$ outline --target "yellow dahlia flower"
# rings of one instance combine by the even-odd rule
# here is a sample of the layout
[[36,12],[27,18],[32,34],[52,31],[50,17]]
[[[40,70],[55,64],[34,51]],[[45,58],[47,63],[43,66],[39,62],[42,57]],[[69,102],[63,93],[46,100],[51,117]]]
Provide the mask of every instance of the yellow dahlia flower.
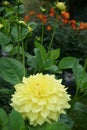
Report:
[[56,6],[60,11],[66,11],[66,7],[65,2],[58,2],[57,1]]
[[3,26],[4,25],[0,23],[0,30]]
[[65,86],[61,84],[61,80],[57,80],[54,75],[48,75],[50,74],[43,75],[41,72],[39,75],[39,73],[35,75],[32,75],[28,78],[24,77],[22,83],[20,83],[14,86],[16,90],[12,97],[11,102],[12,100],[11,106],[15,108],[14,109],[20,113],[21,113],[24,118],[24,119],[28,119],[30,124],[31,125],[35,126],[39,124],[40,125],[41,125],[46,122],[52,123],[51,122],[52,120],[57,121],[60,116],[60,114],[65,114],[65,109],[70,108],[70,104],[69,106],[68,101],[70,101],[70,95],[67,94]]
[[27,25],[24,21],[20,20],[16,22],[20,25],[28,26]]
[[3,3],[6,7],[7,6],[10,4],[8,1],[4,1]]
[[32,32],[32,28],[28,25],[28,31],[31,32]]

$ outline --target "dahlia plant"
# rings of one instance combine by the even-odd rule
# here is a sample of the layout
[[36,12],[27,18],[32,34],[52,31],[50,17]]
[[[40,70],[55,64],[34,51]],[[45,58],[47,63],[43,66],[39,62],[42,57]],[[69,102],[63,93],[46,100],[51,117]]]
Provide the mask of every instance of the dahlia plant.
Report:
[[[24,12],[23,5],[21,5],[21,1],[16,1],[15,6],[5,3],[5,7],[1,9],[1,14],[5,16],[0,18],[0,49],[1,53],[0,58],[0,106],[0,130],[72,130],[70,129],[76,130],[77,126],[74,120],[77,118],[78,111],[83,114],[87,115],[87,110],[86,105],[82,104],[80,100],[87,95],[87,74],[86,70],[87,66],[87,61],[86,59],[83,67],[80,63],[79,59],[70,56],[61,58],[60,55],[60,48],[53,48],[53,43],[55,36],[57,28],[61,28],[65,24],[73,25],[71,27],[76,31],[83,28],[82,22],[79,29],[75,20],[70,20],[70,16],[66,9],[65,3],[57,1],[53,4],[52,8],[48,12],[50,13],[48,15],[44,14],[48,11],[41,7],[41,13],[37,15],[35,11],[31,11],[23,18]],[[74,85],[71,89],[68,83],[64,82],[63,76],[66,71],[71,72],[65,79],[65,80],[70,81],[70,79],[73,79]],[[40,26],[41,30],[40,35],[37,35],[36,32]],[[51,42],[45,43],[49,36]],[[83,122],[78,125],[83,125],[81,129],[84,127]],[[30,38],[34,39],[29,43]],[[73,93],[69,92],[72,88]],[[5,106],[7,102],[9,107]],[[31,17],[34,18],[32,23]],[[3,107],[2,102],[4,102],[4,106]],[[45,35],[45,30],[46,32],[47,35]],[[9,101],[8,97],[9,95]]]

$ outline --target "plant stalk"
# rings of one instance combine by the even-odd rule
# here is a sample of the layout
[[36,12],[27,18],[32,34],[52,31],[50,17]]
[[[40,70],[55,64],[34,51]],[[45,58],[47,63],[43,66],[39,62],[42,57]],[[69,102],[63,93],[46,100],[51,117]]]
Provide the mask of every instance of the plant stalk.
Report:
[[44,36],[44,23],[42,21],[42,32],[41,39],[41,43],[43,46]]
[[56,30],[56,26],[57,20],[56,18],[56,23],[55,23],[53,31],[51,40],[48,48],[48,52],[49,52],[52,46],[55,34]]
[[[22,42],[22,57],[23,69],[23,75],[24,77],[26,73],[25,66],[25,54],[24,47],[24,43],[22,39],[21,44]],[[21,27],[21,40],[22,38],[22,25]]]

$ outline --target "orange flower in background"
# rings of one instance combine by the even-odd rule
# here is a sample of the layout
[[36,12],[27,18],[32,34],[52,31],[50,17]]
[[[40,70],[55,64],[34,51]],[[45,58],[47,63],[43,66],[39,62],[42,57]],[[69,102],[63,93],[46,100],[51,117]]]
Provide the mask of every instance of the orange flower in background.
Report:
[[72,23],[71,28],[76,29],[77,27],[74,23],[73,25]]
[[27,22],[29,20],[30,16],[26,15],[25,17],[24,15],[24,22]]
[[30,11],[29,13],[30,15],[34,15],[36,13],[34,11]]
[[80,30],[85,29],[87,29],[87,23],[81,22],[79,26],[79,28]]
[[50,25],[49,24],[46,28],[47,31],[51,31],[52,30],[52,26]]
[[72,24],[76,24],[76,20],[72,20],[74,19],[70,20],[71,25]]
[[54,13],[55,12],[54,8],[51,8],[50,11],[50,13]]
[[38,14],[35,16],[41,20],[43,19],[43,15],[42,14]]
[[50,13],[50,17],[54,17],[54,13]]
[[[49,14],[47,13],[45,14],[41,13],[37,14],[35,11],[31,11],[25,16],[24,17],[24,22],[30,21],[31,20],[38,22],[41,22],[45,24],[50,21],[51,21],[51,18],[53,23],[53,21],[52,17],[55,18],[55,10],[54,8],[50,8],[49,10]],[[65,24],[69,24],[69,26],[73,29],[74,29],[80,30],[87,29],[87,23],[86,22],[84,23],[85,22],[80,22],[79,26],[76,21],[77,20],[71,19],[70,20],[70,16],[69,12],[65,11],[62,11],[60,15],[58,15],[60,14],[56,15],[56,19],[57,17],[58,21],[60,21],[60,23],[64,23],[61,25]],[[52,30],[52,26],[47,24],[46,26],[46,30],[48,31]],[[33,16],[34,16],[33,19],[30,18]],[[54,21],[55,23],[55,20]]]
[[43,22],[43,23],[47,23],[47,16],[42,14],[37,14],[37,16],[35,16]]
[[58,15],[58,20],[61,20],[61,17],[62,16]]
[[62,11],[64,12],[61,12],[62,17],[65,19],[69,19],[70,18],[70,14],[68,12]]
[[61,14],[62,18],[62,22],[65,24],[68,24],[69,22],[70,14],[68,12],[62,11]]
[[42,23],[43,21],[43,23],[47,23],[47,16],[45,15],[43,15]]
[[73,19],[68,22],[70,23],[72,28],[75,29],[77,28],[76,21],[77,20],[73,20]]
[[67,19],[62,19],[62,21],[64,24],[68,24],[69,22],[69,20]]
[[54,8],[51,8],[50,11],[50,17],[54,17],[55,16],[55,12]]
[[84,23],[82,21],[79,26],[79,29],[84,29]]

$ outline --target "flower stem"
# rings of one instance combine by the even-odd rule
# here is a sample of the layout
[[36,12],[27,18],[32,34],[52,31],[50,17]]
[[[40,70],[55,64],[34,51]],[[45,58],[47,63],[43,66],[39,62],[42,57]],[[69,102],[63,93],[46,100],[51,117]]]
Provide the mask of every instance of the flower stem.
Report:
[[[17,59],[20,60],[20,42],[19,40],[20,36],[19,38],[20,33],[20,29],[19,25],[17,25],[18,37],[18,48]],[[19,19],[19,5],[17,5],[17,10],[16,14],[18,21]]]
[[71,107],[68,113],[70,114],[68,115],[71,115],[74,108],[74,106],[77,100],[78,95],[78,91],[76,91],[74,98],[73,98],[71,103]]
[[56,27],[56,23],[55,23],[53,31],[51,40],[48,48],[48,52],[49,52],[52,46],[54,37],[55,35]]
[[[25,69],[25,54],[24,47],[24,43],[22,39],[21,43],[22,41],[22,57],[23,69],[23,75],[24,77],[26,72]],[[21,28],[21,40],[22,38],[22,26]]]
[[19,33],[19,25],[17,25],[18,35],[18,48],[17,55],[17,59],[20,60],[20,46],[19,35],[20,31]]
[[41,39],[41,43],[43,46],[44,36],[44,23],[42,21],[42,32]]

